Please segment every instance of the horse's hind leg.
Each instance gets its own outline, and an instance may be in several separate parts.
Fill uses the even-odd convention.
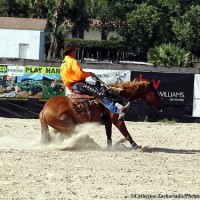
[[[41,143],[46,144],[47,144],[51,141],[51,137],[49,131],[48,124],[47,124],[44,116],[43,111],[41,111],[39,116],[41,125]]]

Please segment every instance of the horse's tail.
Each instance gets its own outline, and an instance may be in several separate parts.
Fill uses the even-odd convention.
[[[41,125],[41,143],[46,144],[47,144],[51,141],[51,137],[49,132],[49,128],[45,117],[44,112],[42,109],[39,115],[39,117]]]

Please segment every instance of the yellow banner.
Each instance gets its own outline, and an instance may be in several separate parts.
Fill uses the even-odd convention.
[[[24,69],[24,74],[31,74],[35,73],[44,74],[60,74],[60,68],[58,67],[49,67],[33,66],[25,66]]]
[[[0,65],[0,72],[7,72],[7,66],[5,65]]]

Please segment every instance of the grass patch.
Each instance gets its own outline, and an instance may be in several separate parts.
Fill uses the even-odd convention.
[[[157,121],[159,122],[167,124],[174,124],[178,122],[174,119],[172,119],[164,118],[164,119]]]

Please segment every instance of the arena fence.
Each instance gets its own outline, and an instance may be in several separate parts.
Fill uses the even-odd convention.
[[[139,100],[132,103],[131,109],[130,109],[126,118],[128,120],[134,121],[139,120],[152,120],[152,121],[164,118],[178,119],[183,119],[187,121],[198,120],[200,116],[200,75],[197,73],[182,70],[182,72],[173,72],[167,71],[163,72],[159,71],[155,71],[155,68],[140,68],[129,65],[129,67],[123,66],[120,67],[116,65],[112,66],[104,64],[104,67],[91,68],[91,65],[84,66],[86,71],[92,71],[98,75],[100,79],[104,81],[107,84],[117,82],[124,82],[136,79],[139,80],[149,80],[153,82],[154,86],[158,91],[164,102],[165,108],[161,114],[155,111],[143,102]],[[0,67],[0,116],[5,117],[30,118],[38,118],[38,115],[44,104],[51,97],[59,95],[66,95],[70,92],[64,87],[60,78],[60,68],[56,66],[18,65],[20,64],[2,64]],[[88,79],[88,81],[93,81],[92,79]]]

